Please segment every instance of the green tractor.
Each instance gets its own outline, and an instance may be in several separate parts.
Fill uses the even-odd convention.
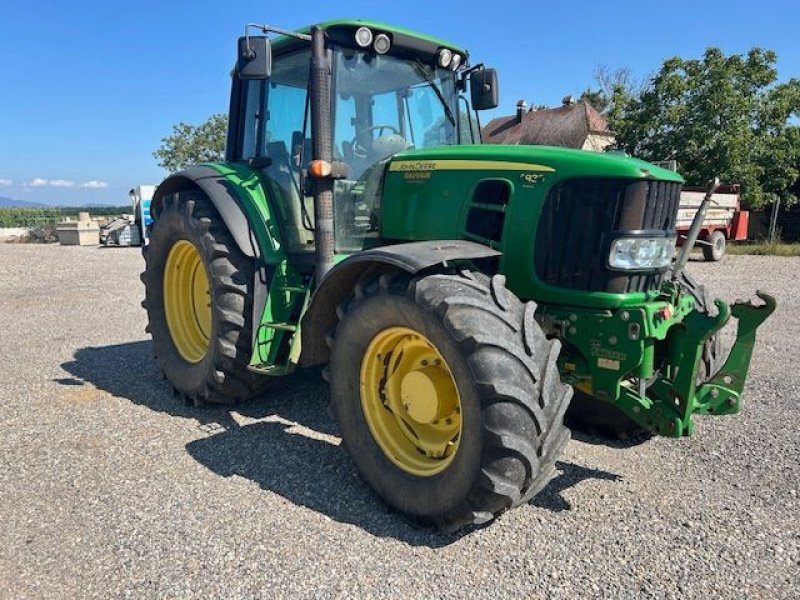
[[[580,424],[678,437],[693,433],[693,414],[722,415],[738,412],[758,325],[774,310],[774,299],[762,293],[762,305],[714,303],[683,272],[685,253],[674,263],[676,211],[683,180],[675,173],[629,157],[548,147],[481,146],[478,112],[498,106],[497,72],[470,62],[466,50],[445,41],[381,23],[342,19],[295,31],[250,24],[238,42],[238,59],[233,73],[226,160],[192,167],[168,177],[155,191],[151,209],[154,220],[145,257],[146,306],[157,361],[176,394],[196,405],[236,403],[262,393],[270,382],[300,366],[322,366],[331,391],[331,407],[345,446],[363,477],[392,507],[448,528],[484,523],[533,497],[550,479],[571,431],[563,424],[574,389],[578,392],[571,413]],[[737,340],[725,359],[716,334],[732,315],[738,319]]]

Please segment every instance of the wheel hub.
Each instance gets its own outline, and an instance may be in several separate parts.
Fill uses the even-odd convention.
[[[417,423],[424,424],[431,424],[443,417],[445,412],[450,413],[454,408],[447,400],[452,385],[446,373],[440,367],[429,367],[421,370],[413,371],[406,374],[401,381],[400,390],[402,404],[411,419]]]

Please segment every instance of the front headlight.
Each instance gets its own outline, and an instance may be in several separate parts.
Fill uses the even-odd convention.
[[[609,265],[612,269],[633,270],[659,269],[668,266],[673,258],[676,242],[676,238],[655,238],[633,237],[631,238],[619,238],[612,244],[609,256]]]

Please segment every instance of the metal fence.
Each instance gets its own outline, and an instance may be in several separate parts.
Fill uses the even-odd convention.
[[[788,208],[780,207],[776,216],[776,241],[779,240],[786,242],[800,242],[800,206],[796,205]],[[761,241],[769,239],[770,223],[773,216],[773,208],[768,208],[761,210],[751,211],[750,216],[749,233],[748,238],[752,240]]]

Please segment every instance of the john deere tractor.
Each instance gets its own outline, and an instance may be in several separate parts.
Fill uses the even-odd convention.
[[[478,112],[498,106],[497,72],[471,61],[465,49],[442,40],[381,23],[341,19],[294,32],[264,25],[247,25],[233,70],[226,161],[199,165],[171,175],[156,189],[151,208],[154,220],[146,253],[146,307],[157,361],[176,394],[197,405],[236,403],[269,391],[267,384],[301,366],[319,366],[330,383],[330,403],[345,446],[363,477],[392,507],[449,528],[487,522],[509,508],[526,502],[546,485],[571,434],[563,422],[575,387],[579,399],[571,411],[577,422],[679,438],[693,433],[695,414],[724,415],[738,412],[758,325],[774,310],[774,299],[763,293],[760,306],[709,301],[704,290],[684,276],[685,254],[674,262],[676,213],[683,180],[675,173],[629,157],[548,147],[481,145]],[[738,318],[738,337],[725,357],[716,334],[732,316]]]

